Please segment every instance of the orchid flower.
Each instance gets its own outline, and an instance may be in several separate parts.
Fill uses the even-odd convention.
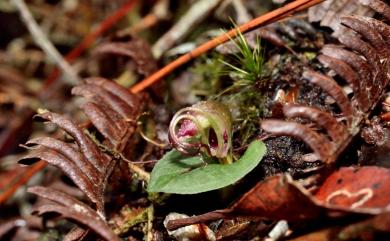
[[[195,155],[199,153],[204,153],[207,155],[218,158],[219,161],[224,164],[228,164],[232,163],[232,154],[231,150],[232,134],[232,120],[231,113],[225,105],[215,101],[202,101],[190,107],[184,108],[177,112],[174,116],[170,124],[169,131],[169,138],[172,145],[179,151],[188,155]]]

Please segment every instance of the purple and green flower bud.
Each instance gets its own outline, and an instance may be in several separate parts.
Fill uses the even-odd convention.
[[[169,136],[171,144],[178,150],[183,153],[189,155],[195,155],[201,152],[213,157],[218,158],[221,163],[231,163],[232,161],[231,147],[232,137],[232,118],[229,109],[224,105],[215,101],[203,101],[192,106],[182,109],[175,114],[170,124],[169,131]]]

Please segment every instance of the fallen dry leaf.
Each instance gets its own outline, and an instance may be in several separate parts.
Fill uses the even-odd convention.
[[[260,182],[255,186],[228,209],[220,210],[189,218],[170,221],[167,226],[168,229],[174,229],[182,226],[200,222],[205,222],[222,218],[228,218],[241,216],[272,220],[285,220],[293,222],[318,219],[322,217],[335,217],[351,213],[366,214],[380,214],[388,211],[390,202],[390,188],[385,184],[390,182],[390,171],[384,168],[367,166],[368,167],[342,168],[328,177],[317,193],[313,195],[306,190],[299,182],[293,180],[288,174],[272,176]]]
[[[365,210],[369,212],[380,212],[384,209],[388,208],[390,204],[390,186],[388,185],[390,182],[390,172],[388,169],[374,166],[366,166],[364,167],[345,167],[335,172],[327,178],[319,190],[315,195],[316,199],[323,204],[335,207]]]
[[[284,219],[285,220],[294,221],[315,218],[325,213],[325,209],[319,206],[312,200],[311,195],[288,175],[277,175],[260,182],[248,192],[231,207],[232,213],[236,213],[240,215],[262,217],[267,219],[278,220]]]

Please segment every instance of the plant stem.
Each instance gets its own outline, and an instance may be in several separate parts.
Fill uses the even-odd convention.
[[[147,209],[147,217],[148,215],[147,222],[147,229],[146,238],[145,236],[146,241],[152,241],[153,239],[153,229],[154,211],[154,207],[152,203]]]
[[[221,164],[232,164],[233,162],[232,154],[231,150],[230,150],[226,157],[223,158],[219,160]]]
[[[167,32],[154,44],[152,48],[152,52],[155,58],[159,59],[163,53],[164,53],[176,43],[183,38],[200,22],[208,16],[211,12],[222,0],[199,0],[194,3],[190,8],[172,28]]]

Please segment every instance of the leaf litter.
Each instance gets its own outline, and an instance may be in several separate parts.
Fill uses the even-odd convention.
[[[160,61],[154,59],[149,43],[170,37],[196,43],[206,36],[213,36],[214,24],[224,22],[217,15],[218,7],[211,7],[204,13],[181,15],[188,6],[185,2],[169,9],[174,16],[153,19],[154,10],[143,19],[142,38],[119,30],[119,34],[106,34],[106,38],[78,60],[81,76],[102,76],[86,78],[70,91],[81,98],[74,102],[70,98],[69,86],[58,85],[61,91],[50,90],[53,97],[43,101],[42,94],[24,88],[20,78],[39,79],[47,72],[30,65],[30,72],[23,73],[18,62],[14,71],[0,71],[3,80],[16,79],[1,89],[6,101],[1,103],[7,114],[0,121],[5,143],[1,148],[8,151],[9,146],[17,146],[10,141],[26,129],[34,134],[25,146],[29,153],[19,160],[23,164],[36,163],[37,171],[44,167],[42,160],[60,169],[47,168],[27,191],[39,197],[36,202],[26,195],[9,200],[8,194],[0,193],[8,205],[23,206],[31,202],[33,213],[45,216],[42,227],[36,228],[27,221],[28,214],[17,211],[7,212],[1,219],[0,238],[17,238],[30,234],[43,238],[55,236],[55,240],[90,240],[99,237],[108,240],[126,238],[133,240],[225,240],[239,237],[243,240],[274,238],[298,240],[374,240],[387,237],[390,230],[388,223],[389,194],[387,188],[389,173],[384,162],[387,122],[385,101],[388,80],[389,28],[389,6],[381,0],[327,1],[308,10],[307,15],[295,15],[246,34],[217,48],[218,53],[210,53],[177,70],[177,82],[187,77],[184,101],[175,101],[176,86],[170,88],[170,75],[164,85],[154,85],[151,92],[133,93],[115,82],[126,83],[126,87],[139,81],[132,92],[138,92],[142,78],[150,76],[173,57],[164,48]],[[263,11],[254,1],[248,0],[246,5],[237,3],[220,7],[242,21]],[[11,193],[29,179],[18,181],[17,176],[31,167],[8,169],[0,165],[0,176],[4,182],[4,193]],[[225,103],[232,119],[228,121],[217,117],[224,112],[213,106],[200,115],[192,112],[205,102],[193,103],[199,101]],[[42,127],[25,126],[37,107],[45,107],[45,101],[49,102],[51,111],[39,111],[35,118],[54,124],[44,128],[52,134],[43,134]],[[175,23],[188,21],[195,31],[175,38]],[[178,121],[172,130],[168,122],[175,113],[184,113],[188,121]],[[53,213],[76,224],[62,223],[48,217]],[[51,11],[37,11],[38,16],[47,16]],[[51,65],[39,59],[41,65],[49,69]],[[84,196],[70,190],[78,187]],[[130,13],[142,18],[143,11]],[[54,182],[67,184],[49,187]],[[189,69],[190,65],[197,66],[197,71]],[[27,76],[17,77],[18,70]],[[85,4],[90,10],[98,7]],[[170,137],[171,145],[163,143]],[[0,70],[6,65],[0,60]],[[199,27],[192,24],[199,19]],[[57,8],[49,4],[44,8]],[[24,117],[18,115],[26,110]],[[228,27],[231,21],[222,24]],[[61,31],[61,25],[54,25]]]

